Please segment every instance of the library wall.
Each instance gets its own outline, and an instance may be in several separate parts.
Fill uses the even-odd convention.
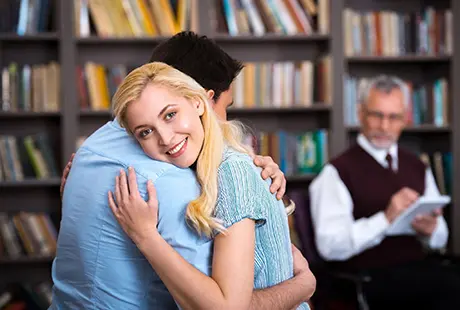
[[[229,110],[229,119],[240,119],[254,130],[248,140],[260,154],[272,156],[288,179],[288,195],[296,198],[299,205],[303,204],[309,184],[325,163],[355,141],[359,128],[356,105],[359,88],[365,86],[370,77],[382,74],[395,74],[405,83],[410,104],[410,126],[404,131],[401,141],[432,166],[440,190],[454,198],[446,213],[450,230],[449,253],[460,254],[460,203],[456,193],[460,192],[460,127],[458,123],[460,111],[455,102],[460,90],[452,86],[460,77],[460,20],[453,17],[460,14],[460,3],[452,0],[427,1],[327,0],[246,1],[242,0],[141,0],[137,1],[71,0],[4,0],[0,5],[0,296],[11,287],[12,296],[30,296],[19,302],[39,301],[39,307],[46,309],[50,299],[50,277],[61,213],[59,188],[61,173],[70,156],[92,132],[111,119],[110,101],[117,87],[130,70],[148,61],[151,52],[156,45],[181,30],[191,30],[212,38],[232,56],[244,62],[245,68],[235,81],[233,90],[234,104]],[[301,247],[302,230],[310,225],[294,215],[290,219],[293,240]]]

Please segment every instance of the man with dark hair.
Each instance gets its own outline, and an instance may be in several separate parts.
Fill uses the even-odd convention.
[[[185,31],[174,36],[156,47],[150,59],[150,62],[158,61],[170,64],[179,70],[189,75],[193,75],[193,78],[201,85],[207,89],[215,91],[215,99],[219,98],[220,94],[229,90],[229,84],[239,73],[243,68],[242,63],[232,58],[213,41],[208,39],[204,36],[200,36],[192,32]],[[201,67],[206,63],[206,68]]]
[[[108,205],[108,191],[113,190],[118,173],[130,166],[136,170],[139,189],[143,198],[147,198],[146,181],[151,179],[155,186],[159,203],[158,230],[165,240],[190,263],[207,275],[211,275],[212,257],[212,240],[200,236],[185,222],[185,210],[188,203],[199,195],[200,188],[192,170],[178,168],[170,164],[154,161],[145,154],[140,147],[118,123],[116,119],[102,126],[86,140],[64,170],[61,187],[63,202],[62,218],[56,257],[53,263],[52,273],[54,284],[52,309],[177,309],[176,304],[157,274],[153,271],[148,262],[119,226]],[[151,60],[164,62],[180,70],[194,78],[205,88],[216,112],[221,118],[226,119],[225,109],[232,104],[231,84],[242,68],[241,64],[233,59],[208,38],[188,32],[183,32],[162,43],[154,50]],[[294,277],[275,286],[254,292],[251,309],[291,309],[310,298],[315,289],[316,283],[306,261],[297,249],[293,248],[294,264]],[[283,196],[285,188],[284,175],[270,158],[256,157],[255,162],[263,168],[262,177],[273,179],[272,192],[278,191],[279,199]]]
[[[231,85],[233,81],[243,68],[242,63],[232,58],[213,41],[208,39],[204,36],[200,36],[192,32],[181,32],[156,47],[150,59],[150,62],[158,61],[163,62],[172,66],[195,79],[201,85],[207,90],[209,98],[213,100],[214,105],[213,109],[222,120],[227,118],[226,110],[233,102]]]

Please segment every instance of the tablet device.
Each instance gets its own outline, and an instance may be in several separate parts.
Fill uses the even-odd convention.
[[[426,197],[422,196],[414,203],[401,214],[396,218],[387,230],[387,235],[395,235],[414,234],[415,232],[411,225],[414,218],[419,214],[429,214],[437,209],[443,208],[450,203],[451,199],[450,196],[442,196]]]

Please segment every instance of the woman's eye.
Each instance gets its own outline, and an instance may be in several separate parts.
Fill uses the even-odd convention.
[[[167,114],[166,113],[165,119],[168,120],[169,120],[175,116],[176,112],[171,112]]]
[[[152,132],[152,130],[150,129],[144,129],[146,130],[142,130],[139,134],[140,137],[143,138],[147,136],[148,134]]]

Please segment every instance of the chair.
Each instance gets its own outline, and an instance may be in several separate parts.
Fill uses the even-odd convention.
[[[312,299],[315,310],[344,309],[351,309],[370,310],[365,296],[363,287],[365,283],[371,280],[369,276],[355,273],[332,271],[328,266],[327,262],[322,259],[317,250],[311,216],[309,199],[308,194],[300,190],[296,190],[288,192],[288,196],[296,203],[296,209],[294,215],[294,223],[301,245],[301,251],[309,263],[311,269],[317,279],[317,291]],[[354,295],[343,299],[346,300],[335,299],[333,289],[334,283],[341,283],[354,287],[352,290]],[[350,303],[347,299],[351,299]]]

